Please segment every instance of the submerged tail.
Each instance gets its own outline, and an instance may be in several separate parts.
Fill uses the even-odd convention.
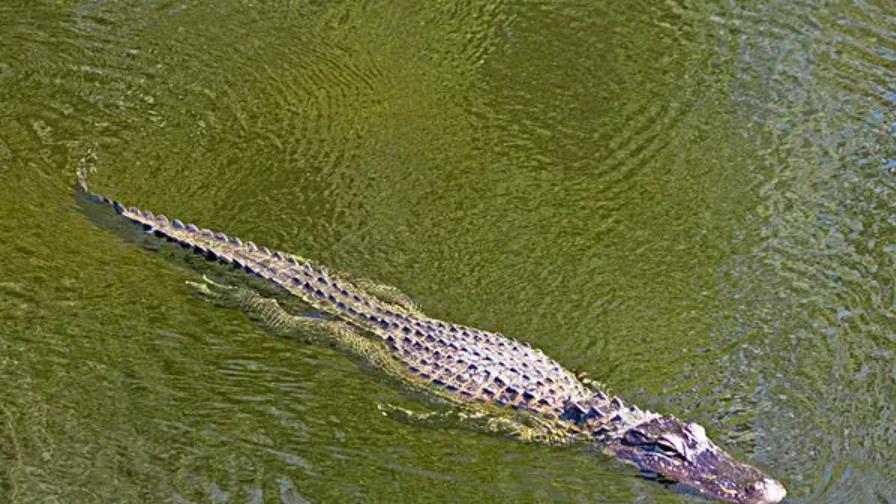
[[[89,185],[89,176],[94,171],[93,164],[96,158],[91,150],[80,160],[74,183],[74,195],[88,217],[96,223],[117,226],[139,225],[146,233],[177,243],[183,248],[267,280],[291,292],[313,306],[336,306],[335,295],[349,292],[340,287],[334,277],[321,267],[313,267],[308,260],[256,245],[250,241],[243,242],[240,238],[216,232],[158,214],[132,207],[127,207],[118,201],[93,193]],[[339,310],[348,309],[347,303],[339,302]]]
[[[306,259],[256,245],[250,241],[243,241],[238,237],[216,232],[145,210],[126,206],[119,202],[91,192],[89,185],[89,175],[94,171],[92,166],[94,159],[91,151],[79,163],[74,186],[75,198],[79,201],[86,215],[96,223],[128,228],[135,225],[146,233],[179,244],[182,248],[271,282],[289,292],[316,309],[329,313],[345,313],[358,319],[360,324],[380,326],[389,322],[372,314],[374,310],[384,311],[377,298],[357,287],[350,281],[328,271],[322,267],[313,265]]]
[[[92,149],[88,149],[87,153],[80,159],[75,173],[74,190],[74,195],[77,200],[83,203],[87,202],[102,203],[113,207],[117,213],[121,214],[124,209],[123,205],[106,197],[103,197],[94,193],[90,190],[89,181],[90,175],[96,171],[94,165],[96,161],[96,156]]]
[[[305,260],[278,252],[271,252],[267,247],[258,247],[250,241],[244,243],[237,237],[229,237],[222,233],[216,233],[206,229],[200,229],[193,224],[185,224],[176,219],[172,219],[133,207],[127,208],[120,202],[92,192],[89,185],[89,177],[95,171],[94,164],[97,158],[91,149],[80,159],[75,173],[74,196],[85,208],[86,213],[93,219],[99,214],[108,214],[103,211],[97,212],[97,206],[113,209],[118,216],[133,224],[142,226],[144,230],[158,237],[179,243],[183,248],[192,249],[196,252],[255,274],[260,277],[269,279],[279,284],[283,279],[285,270],[292,274],[294,268],[302,267],[302,271],[310,276],[312,269]],[[299,282],[299,286],[311,285],[306,282]],[[325,275],[322,269],[316,274]]]
[[[94,193],[90,190],[89,181],[90,175],[96,171],[94,165],[96,157],[92,149],[89,149],[86,155],[80,159],[75,173],[74,190],[74,195],[77,200],[83,203],[87,202],[100,203],[111,206],[118,214],[122,214],[126,208],[120,203]]]
[[[96,160],[96,156],[90,148],[85,156],[80,159],[76,171],[76,176],[74,186],[76,196],[80,194],[88,195],[91,194],[88,181],[90,174],[95,171],[94,164]]]

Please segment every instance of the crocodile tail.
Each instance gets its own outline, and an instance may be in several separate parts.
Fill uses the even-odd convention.
[[[141,226],[145,232],[178,244],[185,249],[189,249],[211,260],[216,260],[268,280],[279,286],[291,291],[308,302],[315,302],[324,292],[304,279],[300,281],[295,277],[300,270],[310,277],[312,268],[306,260],[257,246],[250,241],[244,242],[237,237],[202,229],[191,223],[185,224],[177,219],[172,219],[133,207],[126,207],[120,202],[92,192],[89,185],[89,177],[92,172],[95,158],[91,150],[81,160],[75,174],[74,194],[88,218],[100,225],[127,222]],[[319,268],[313,274],[323,279],[327,274]],[[114,210],[114,216],[109,210]]]
[[[76,195],[92,195],[92,194],[89,188],[89,175],[95,171],[94,164],[96,160],[96,157],[92,149],[89,149],[85,155],[85,156],[80,159],[76,170],[74,188]]]
[[[125,213],[125,207],[120,203],[94,193],[90,190],[89,181],[90,175],[95,172],[94,164],[97,159],[92,149],[89,149],[86,155],[80,159],[76,171],[74,185],[74,190],[75,198],[80,201],[89,201],[94,203],[98,203],[110,206],[114,209],[116,213],[121,214]]]

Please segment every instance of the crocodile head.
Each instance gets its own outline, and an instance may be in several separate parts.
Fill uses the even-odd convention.
[[[737,461],[708,439],[703,428],[695,423],[684,423],[671,416],[656,416],[623,431],[607,447],[616,457],[639,467],[643,472],[683,484],[705,497],[743,504],[772,504],[780,502],[787,493],[782,484],[749,465]]]

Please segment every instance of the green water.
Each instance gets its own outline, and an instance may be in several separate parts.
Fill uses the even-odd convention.
[[[186,283],[201,274],[176,255],[146,249],[90,222],[72,199],[73,172],[83,158],[95,167],[94,189],[125,202],[316,259],[331,267],[398,286],[430,315],[520,337],[569,367],[599,380],[632,403],[701,423],[718,443],[785,482],[792,503],[896,503],[896,41],[896,7],[888,0],[846,2],[380,2],[248,1],[12,1],[0,3],[0,500],[14,502],[701,502],[641,478],[630,468],[582,449],[529,445],[466,430],[408,425],[379,415],[377,404],[415,404],[407,392],[334,351],[273,337],[240,313],[205,304]]]

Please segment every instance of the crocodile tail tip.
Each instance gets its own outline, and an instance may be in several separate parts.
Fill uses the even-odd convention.
[[[94,170],[92,166],[94,161],[97,159],[92,149],[89,149],[83,158],[79,160],[75,175],[75,190],[87,194],[91,194],[89,186],[89,176]]]
[[[76,171],[75,176],[76,174],[74,187],[76,191],[83,193],[90,193],[88,182],[88,175],[86,167],[79,166]]]

